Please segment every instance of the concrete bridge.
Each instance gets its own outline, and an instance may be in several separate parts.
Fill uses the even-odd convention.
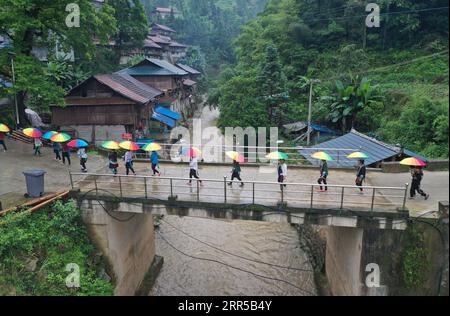
[[[311,224],[329,226],[388,229],[405,230],[409,213],[405,205],[409,187],[363,187],[363,194],[356,186],[338,185],[328,185],[328,192],[319,192],[319,184],[295,183],[286,183],[286,187],[280,187],[280,183],[268,182],[246,182],[244,187],[229,186],[227,177],[220,180],[205,179],[192,181],[192,185],[188,185],[190,179],[169,177],[127,176],[119,175],[70,173],[72,188],[83,201],[82,207],[103,209],[99,201],[104,201],[110,210],[131,213],[148,213],[154,215],[172,215],[224,219],[233,219],[276,222],[285,222],[291,224]]]

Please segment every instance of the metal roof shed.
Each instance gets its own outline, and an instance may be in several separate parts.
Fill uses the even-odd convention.
[[[351,167],[355,166],[356,160],[345,158],[354,151],[362,151],[369,155],[369,159],[366,159],[366,164],[369,166],[381,163],[381,162],[395,158],[397,156],[409,156],[418,158],[426,161],[427,159],[411,151],[403,149],[397,146],[390,145],[369,137],[352,129],[352,131],[345,135],[317,145],[309,149],[303,149],[299,151],[306,159],[314,165],[319,165],[321,161],[311,158],[312,154],[318,151],[328,151],[325,149],[334,149],[327,152],[329,154],[333,157],[334,161],[327,163],[331,167]]]

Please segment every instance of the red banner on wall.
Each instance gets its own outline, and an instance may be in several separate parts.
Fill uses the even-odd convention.
[[[127,141],[131,141],[133,139],[133,135],[128,133],[126,134],[122,134],[122,139]]]

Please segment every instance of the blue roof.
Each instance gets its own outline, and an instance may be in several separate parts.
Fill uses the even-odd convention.
[[[318,131],[322,133],[332,134],[333,135],[337,135],[338,133],[336,131],[332,130],[325,126],[320,125],[312,123],[311,125],[312,129]]]
[[[170,127],[170,128],[174,128],[176,125],[176,121],[171,118],[170,118],[166,116],[155,112],[152,117],[154,119]]]
[[[335,159],[327,164],[331,167],[335,167],[339,166],[347,167],[351,167],[356,164],[356,160],[346,158],[347,156],[356,151],[361,151],[370,156],[366,160],[366,164],[369,165],[394,157],[401,153],[401,150],[397,147],[383,143],[355,131],[353,131],[345,135],[312,147],[312,149],[303,149],[299,151],[306,159],[314,165],[319,165],[321,161],[311,158],[312,154],[322,149],[326,150],[326,148],[333,149],[345,149],[340,151],[332,150],[326,152]],[[405,149],[404,152],[407,156],[416,157],[426,161],[426,158],[420,156],[415,153]]]
[[[162,107],[157,107],[155,110],[156,113],[164,115],[176,121],[180,120],[181,118],[181,114],[172,111],[166,108]]]

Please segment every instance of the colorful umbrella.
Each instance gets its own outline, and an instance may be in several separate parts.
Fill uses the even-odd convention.
[[[156,143],[149,143],[151,144],[147,144],[142,147],[142,151],[143,150],[147,152],[160,151],[162,149],[161,145],[160,145]]]
[[[236,161],[240,163],[244,163],[245,162],[245,158],[239,153],[234,151],[229,151],[225,153],[227,154],[226,155],[234,161]]]
[[[43,133],[39,130],[35,128],[26,128],[28,129],[24,129],[23,132],[25,135],[31,138],[38,138],[42,137]]]
[[[324,152],[318,152],[312,155],[310,156],[315,159],[329,161],[333,161],[333,158],[328,154]]]
[[[141,149],[139,145],[134,142],[128,141],[126,141],[119,144],[119,146],[123,149],[131,151],[137,151]]]
[[[192,158],[200,156],[202,153],[198,148],[194,147],[190,147],[188,148],[184,148],[182,151],[182,155],[184,155]]]
[[[351,159],[368,159],[369,157],[368,155],[362,152],[355,152],[346,157],[348,158]]]
[[[428,165],[423,161],[417,158],[411,157],[412,158],[407,158],[401,161],[400,164],[403,165],[409,166],[424,167]]]
[[[10,131],[10,129],[7,125],[0,123],[0,132],[7,133],[11,132]]]
[[[53,142],[60,143],[62,143],[67,142],[71,140],[71,136],[67,134],[63,133],[58,133],[54,135],[49,139]]]
[[[120,150],[120,144],[114,141],[104,141],[101,146],[106,149],[111,150]]]
[[[51,138],[52,137],[57,134],[59,133],[54,131],[50,131],[46,133],[42,136],[43,139],[50,140]]]
[[[84,141],[86,140],[79,139],[75,139],[75,140],[70,141],[67,145],[72,148],[84,148],[89,146],[88,142]]]
[[[276,151],[277,152],[272,152],[265,157],[271,160],[286,160],[290,157],[288,155],[282,152]]]

